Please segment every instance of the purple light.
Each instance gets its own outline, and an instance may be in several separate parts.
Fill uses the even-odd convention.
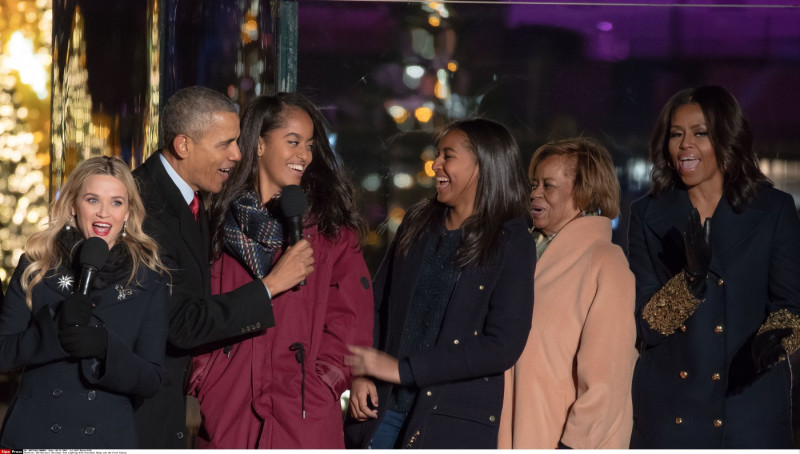
[[[597,29],[604,32],[608,32],[612,30],[613,28],[613,24],[607,21],[602,21],[596,24]]]

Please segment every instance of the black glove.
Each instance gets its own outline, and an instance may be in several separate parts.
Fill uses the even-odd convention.
[[[710,218],[706,218],[701,228],[699,211],[694,208],[690,211],[686,230],[683,234],[685,254],[687,259],[686,272],[685,274],[689,291],[697,298],[701,298],[706,284],[711,259]]]
[[[770,368],[778,362],[780,356],[787,354],[781,343],[782,339],[792,334],[793,328],[777,328],[763,331],[754,337],[751,347],[751,352],[757,374]]]
[[[58,324],[60,331],[67,327],[80,326],[88,325],[92,313],[93,303],[90,298],[79,293],[73,293],[65,299],[61,306],[61,312]]]
[[[108,336],[107,331],[104,327],[82,326],[69,326],[59,331],[59,339],[64,350],[75,358],[85,358],[94,357],[104,359],[106,355]]]

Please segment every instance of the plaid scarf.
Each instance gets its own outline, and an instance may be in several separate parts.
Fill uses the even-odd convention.
[[[256,191],[252,190],[244,193],[231,203],[224,225],[224,236],[225,244],[229,252],[236,258],[257,278],[262,278],[269,272],[276,252],[281,248],[283,237],[281,224],[270,212],[269,208],[273,206],[274,198],[267,205],[262,205]]]

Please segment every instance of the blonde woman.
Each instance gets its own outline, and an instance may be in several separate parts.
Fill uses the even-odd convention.
[[[168,294],[165,271],[159,259],[156,243],[141,231],[144,209],[128,166],[117,158],[97,157],[86,160],[73,171],[51,208],[51,221],[47,227],[29,238],[0,310],[0,370],[23,369],[19,390],[11,404],[0,435],[0,446],[7,448],[137,448],[133,421],[134,401],[155,394],[162,384],[162,366],[167,332],[166,309]],[[86,296],[76,290],[82,273],[78,258],[85,241],[93,236],[103,239],[110,250],[104,265],[100,266]]]

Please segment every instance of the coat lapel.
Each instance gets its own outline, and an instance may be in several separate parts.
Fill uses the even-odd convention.
[[[737,214],[723,196],[712,218],[711,225],[712,251],[712,269],[719,269],[730,254],[734,253],[738,250],[736,246],[748,240],[755,231],[767,212],[750,205],[746,207],[742,212]]]

